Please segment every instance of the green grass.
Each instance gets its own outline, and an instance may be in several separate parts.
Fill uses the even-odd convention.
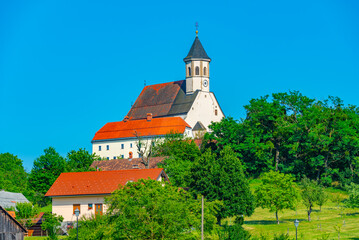
[[[338,239],[338,234],[334,227],[338,224],[342,226],[340,235],[340,239],[355,239],[359,240],[359,209],[346,209],[342,207],[338,209],[337,204],[328,201],[326,205],[322,207],[322,212],[319,211],[319,207],[315,207],[311,215],[311,222],[308,222],[306,209],[303,205],[299,205],[297,211],[287,210],[279,214],[280,225],[277,225],[275,217],[275,213],[270,212],[266,209],[257,208],[251,217],[246,217],[244,227],[246,230],[250,231],[253,236],[258,236],[263,235],[272,237],[274,234],[289,233],[290,237],[295,238],[295,231],[294,220],[297,219],[300,221],[298,229],[298,239],[305,240],[321,239],[321,236],[325,234],[329,234],[329,239]],[[331,194],[343,194],[343,192],[334,191],[337,192]]]
[[[52,210],[52,204],[50,204],[44,207],[40,208],[40,212],[50,212],[51,214]]]

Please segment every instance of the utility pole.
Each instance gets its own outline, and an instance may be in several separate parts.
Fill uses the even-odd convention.
[[[204,197],[202,194],[202,209],[201,224],[201,240],[204,240]]]

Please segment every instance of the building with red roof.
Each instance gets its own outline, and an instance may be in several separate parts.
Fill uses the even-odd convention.
[[[139,157],[138,152],[135,145],[138,141],[138,136],[149,141],[154,138],[161,138],[170,132],[183,134],[190,137],[202,136],[204,132],[208,131],[208,126],[213,122],[218,122],[225,116],[213,92],[210,91],[210,60],[199,39],[197,30],[196,37],[188,54],[184,59],[185,65],[185,80],[164,83],[145,86],[123,121],[105,124],[95,135],[92,141],[93,149],[93,153],[108,159]]]
[[[106,171],[82,172],[76,172],[62,173],[57,179],[45,195],[52,198],[52,212],[64,217],[64,221],[75,221],[76,217],[74,214],[75,209],[80,209],[80,216],[90,216],[94,214],[103,214],[106,210],[106,206],[104,198],[116,190],[120,186],[124,186],[127,182],[134,181],[141,179],[149,179],[160,181],[168,181],[168,178],[163,169],[159,168],[154,169],[136,169],[128,170]]]

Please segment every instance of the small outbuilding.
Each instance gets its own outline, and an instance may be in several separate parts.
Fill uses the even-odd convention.
[[[24,234],[27,233],[27,230],[14,218],[2,207],[0,205],[0,240],[23,240],[24,238]]]
[[[16,207],[16,203],[18,203],[29,202],[23,194],[21,193],[8,192],[3,190],[1,190],[0,193],[0,206],[2,206],[4,208]]]

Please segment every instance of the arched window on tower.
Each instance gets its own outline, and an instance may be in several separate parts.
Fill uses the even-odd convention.
[[[199,75],[199,69],[198,65],[195,69],[195,74],[198,75]]]
[[[191,76],[191,67],[188,67],[188,75]]]
[[[207,68],[205,66],[203,70],[205,76],[206,74],[207,76]]]

